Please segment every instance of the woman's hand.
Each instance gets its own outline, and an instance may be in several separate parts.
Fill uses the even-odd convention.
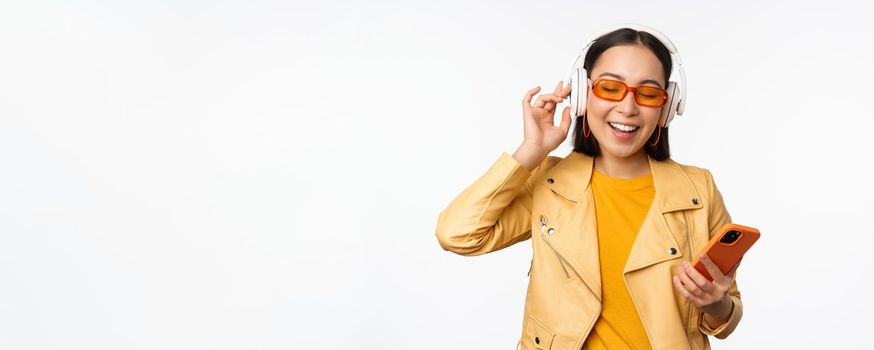
[[[685,299],[705,313],[705,320],[710,326],[720,325],[728,321],[732,311],[732,303],[728,295],[728,291],[732,284],[734,275],[740,263],[736,264],[727,274],[723,274],[707,255],[703,255],[700,260],[714,280],[710,282],[688,262],[684,261],[676,270],[677,274],[673,278],[674,284]]]
[[[538,150],[545,155],[555,149],[566,139],[571,123],[570,106],[563,109],[562,120],[559,127],[554,126],[554,117],[556,105],[569,95],[571,91],[570,85],[565,87],[561,80],[553,93],[539,95],[532,106],[531,100],[540,90],[539,86],[527,92],[523,100],[524,137],[523,144]]]

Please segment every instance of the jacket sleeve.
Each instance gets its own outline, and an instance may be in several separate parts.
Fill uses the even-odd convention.
[[[529,180],[542,168],[546,160],[530,172],[507,152],[503,152],[483,175],[459,194],[439,213],[436,229],[436,236],[442,248],[460,255],[479,255],[502,249],[531,237],[531,218],[532,194]]]
[[[736,282],[737,270],[728,293],[732,303],[732,310],[729,318],[727,322],[715,328],[710,327],[703,318],[703,314],[699,309],[699,329],[703,333],[721,339],[725,338],[732,333],[737,326],[741,318],[743,311],[742,304]],[[726,224],[731,222],[731,218],[725,206],[721,194],[717,188],[710,172],[706,171],[708,193],[710,200],[709,225],[709,237],[711,238],[718,234],[720,229]]]

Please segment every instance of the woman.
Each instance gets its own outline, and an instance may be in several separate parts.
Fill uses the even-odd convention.
[[[671,43],[661,34],[644,26],[645,30],[622,28],[598,37],[586,48],[579,79],[583,98],[574,128],[574,150],[564,158],[547,155],[565,140],[571,125],[571,107],[564,108],[560,125],[554,126],[555,106],[571,95],[572,88],[560,82],[552,93],[542,94],[531,104],[540,87],[528,91],[523,100],[524,140],[512,156],[504,152],[488,171],[457,196],[439,215],[436,234],[442,248],[463,255],[482,255],[531,238],[533,253],[519,346],[524,349],[710,349],[708,335],[723,339],[735,329],[742,315],[742,306],[734,277],[736,266],[725,275],[705,256],[701,259],[714,279],[711,283],[689,264],[719,229],[731,220],[709,170],[677,163],[670,159],[667,124],[672,120],[678,92],[672,81]]]

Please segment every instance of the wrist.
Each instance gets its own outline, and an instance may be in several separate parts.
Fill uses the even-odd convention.
[[[730,317],[733,310],[733,303],[730,297],[727,294],[719,303],[711,308],[706,309],[701,311],[711,320],[716,321],[720,323],[726,322]]]
[[[538,146],[529,143],[523,142],[512,155],[526,170],[531,171],[547,157],[549,152]]]
[[[533,152],[541,153],[545,154],[549,152],[549,151],[544,148],[540,143],[528,140],[523,140],[519,147],[521,149],[525,149],[530,151]]]

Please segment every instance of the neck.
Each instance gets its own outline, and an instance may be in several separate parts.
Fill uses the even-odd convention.
[[[645,152],[641,150],[635,154],[627,157],[616,157],[602,150],[601,155],[595,159],[594,166],[597,171],[610,177],[628,179],[645,175],[650,172],[649,160]]]

